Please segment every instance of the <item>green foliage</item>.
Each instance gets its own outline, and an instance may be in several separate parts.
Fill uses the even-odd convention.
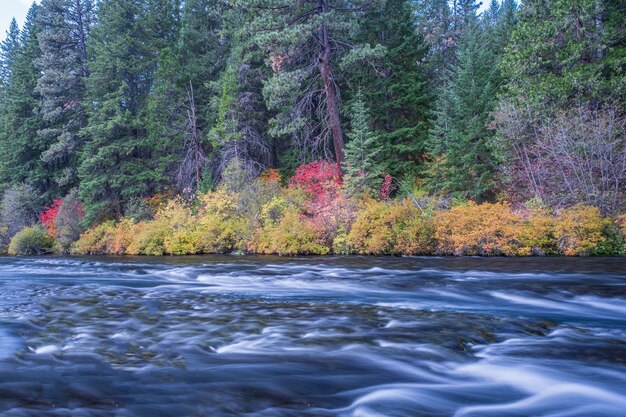
[[[623,29],[625,12],[619,1],[605,0],[558,0],[536,1],[525,2],[520,10],[519,21],[512,34],[511,41],[507,47],[501,63],[502,72],[507,79],[507,94],[513,97],[525,97],[535,108],[567,106],[578,101],[590,101],[596,103],[623,101],[626,96],[626,77],[623,69],[626,62],[626,46]]]
[[[34,63],[41,73],[36,84],[36,90],[40,96],[39,112],[45,124],[38,133],[45,141],[48,147],[41,155],[42,160],[49,165],[59,193],[64,193],[71,188],[77,186],[76,170],[79,160],[80,149],[84,141],[81,131],[87,124],[87,108],[85,99],[89,70],[87,66],[87,39],[95,21],[95,6],[93,0],[42,0],[38,20],[41,25],[41,32],[37,35],[42,55]]]
[[[493,189],[493,174],[495,167],[495,162],[488,143],[491,134],[487,126],[490,120],[490,114],[496,103],[496,94],[498,90],[498,75],[496,70],[494,56],[489,47],[487,33],[475,21],[468,25],[460,40],[457,52],[457,62],[450,67],[447,80],[441,91],[437,100],[434,123],[429,142],[429,151],[431,155],[429,189],[462,197],[481,200],[489,196]]]
[[[353,193],[358,194],[374,190],[380,187],[382,170],[378,161],[378,153],[380,152],[378,138],[370,128],[369,123],[369,112],[364,102],[364,98],[362,93],[359,89],[350,113],[351,129],[348,135],[350,140],[347,144],[345,150],[345,156],[344,169],[346,182]]]
[[[41,7],[34,3],[29,10],[24,27],[20,34],[19,48],[13,52],[9,79],[3,93],[2,112],[0,134],[0,183],[6,184],[3,188],[11,184],[29,183],[50,200],[55,192],[55,186],[51,173],[51,167],[44,163],[40,156],[48,147],[48,142],[37,134],[44,126],[43,119],[37,110],[40,104],[41,97],[36,90],[37,81],[40,73],[36,66],[36,62],[41,56],[38,38],[41,28],[38,16]]]
[[[427,51],[427,45],[418,31],[412,2],[408,0],[389,0],[375,3],[364,15],[357,37],[359,43],[383,47],[385,52],[383,56],[365,60],[346,68],[346,75],[352,84],[360,86],[365,102],[371,114],[370,126],[377,137],[376,141],[379,153],[376,157],[381,169],[394,177],[415,176],[421,171],[429,127],[428,117],[433,98],[429,91],[428,75],[425,71],[425,62]],[[357,96],[353,90],[348,93],[349,102],[356,100]]]
[[[39,255],[49,253],[53,251],[54,240],[42,227],[37,225],[38,226],[26,227],[24,228],[15,235],[11,240],[8,251],[10,255],[20,255],[24,256],[35,255]]]
[[[88,222],[122,215],[125,205],[131,198],[147,196],[167,184],[167,163],[162,158],[168,159],[168,141],[151,141],[147,128],[146,102],[152,88],[157,56],[154,51],[163,48],[171,38],[176,13],[173,0],[151,0],[145,5],[135,0],[104,1],[99,8],[98,25],[93,31],[88,50],[93,58],[89,66],[91,73],[89,80],[88,97],[93,104],[89,112],[90,122],[84,133],[91,137],[84,148],[79,169],[81,199],[85,205]]]

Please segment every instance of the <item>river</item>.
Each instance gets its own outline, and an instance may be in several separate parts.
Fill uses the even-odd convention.
[[[0,415],[5,416],[213,416],[361,416],[542,416],[626,416],[626,258],[390,258],[344,257],[296,258],[214,256],[169,258],[0,258]]]

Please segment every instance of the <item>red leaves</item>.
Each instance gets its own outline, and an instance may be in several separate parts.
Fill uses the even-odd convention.
[[[336,194],[342,184],[340,172],[340,167],[336,164],[321,160],[317,160],[310,163],[299,166],[296,170],[296,174],[290,179],[290,187],[300,187],[312,195],[314,200],[321,200],[325,198],[328,193]]]
[[[381,187],[380,196],[383,201],[385,201],[389,200],[391,194],[394,190],[393,183],[393,178],[391,175],[387,174],[384,177],[384,179]]]
[[[39,218],[49,234],[56,237],[57,230],[56,223],[56,219],[62,202],[61,198],[56,200],[54,200],[52,204],[40,214]]]

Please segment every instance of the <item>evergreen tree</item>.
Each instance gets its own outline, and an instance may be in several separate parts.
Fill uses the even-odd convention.
[[[16,56],[19,46],[20,30],[14,17],[11,22],[9,30],[6,33],[6,37],[0,45],[0,87],[4,89],[8,88],[8,83],[10,79],[11,71],[14,61],[15,63]]]
[[[136,197],[146,196],[164,187],[170,180],[168,173],[163,170],[162,158],[168,158],[167,143],[149,141],[148,132],[147,100],[153,85],[153,79],[159,52],[171,39],[177,3],[167,0],[152,0],[148,2],[136,0],[108,0],[100,3],[98,19],[100,24],[93,30],[90,48],[91,56],[88,96],[93,105],[89,112],[90,123],[84,132],[90,137],[83,150],[79,171],[81,200],[85,203],[87,221],[114,216],[121,216],[127,203]]]
[[[343,159],[344,138],[340,117],[340,93],[338,87],[339,74],[335,69],[350,65],[357,61],[380,55],[380,48],[364,45],[358,46],[351,42],[350,33],[358,29],[358,19],[370,2],[366,0],[349,1],[341,0],[298,0],[287,2],[280,0],[255,0],[250,3],[256,12],[250,26],[258,45],[266,51],[269,65],[275,74],[266,83],[264,92],[269,108],[277,111],[277,115],[272,121],[270,132],[276,136],[292,135],[304,155],[327,154],[327,140],[332,139],[334,158],[339,164]]]
[[[386,51],[385,55],[373,65],[366,63],[357,69],[351,68],[351,83],[363,86],[364,99],[367,103],[373,116],[372,126],[379,140],[380,158],[384,165],[385,172],[399,178],[406,176],[413,178],[418,175],[423,158],[428,135],[428,122],[429,104],[433,99],[428,90],[428,86],[422,64],[427,52],[426,44],[417,30],[413,8],[409,0],[387,0],[366,15],[361,26],[360,42],[371,45],[382,45]]]
[[[494,163],[488,144],[490,133],[487,127],[491,112],[495,105],[498,85],[498,76],[493,55],[488,45],[486,31],[475,22],[469,25],[460,40],[457,53],[457,63],[451,66],[446,84],[441,90],[436,106],[434,124],[430,137],[431,173],[429,188],[434,191],[444,192],[475,199],[484,199],[492,192]]]
[[[87,122],[85,96],[87,79],[89,75],[87,64],[87,38],[94,22],[94,6],[92,0],[42,0],[40,11],[41,32],[38,37],[42,55],[36,63],[41,72],[36,89],[41,97],[40,112],[47,126],[38,133],[51,145],[42,155],[43,161],[54,167],[56,172],[55,178],[59,186],[65,192],[76,185],[76,170],[78,163],[78,153],[84,139],[80,132]]]
[[[531,0],[523,2],[519,15],[519,20],[502,60],[501,67],[504,76],[508,79],[506,91],[508,96],[523,98],[536,108],[546,110],[571,106],[584,101],[598,107],[607,102],[617,101],[623,103],[626,96],[626,38],[623,24],[626,19],[626,11],[622,2],[613,0]]]
[[[350,123],[351,129],[346,136],[350,139],[346,145],[345,152],[346,159],[344,163],[345,179],[352,192],[358,194],[373,190],[380,186],[380,179],[382,172],[378,160],[380,149],[379,139],[370,127],[370,114],[365,102],[365,98],[361,90],[359,90],[351,107],[350,112]]]
[[[40,7],[34,3],[29,10],[24,27],[20,35],[20,46],[16,52],[5,91],[2,120],[4,125],[1,130],[0,145],[0,182],[6,186],[10,184],[28,183],[48,198],[55,194],[54,185],[47,167],[41,159],[41,154],[47,149],[48,145],[43,138],[38,137],[37,133],[43,126],[43,121],[37,110],[41,99],[35,88],[40,74],[34,63],[42,56],[37,37],[41,30],[38,17]]]
[[[433,91],[439,88],[440,84],[445,80],[450,65],[454,64],[458,43],[466,25],[474,20],[480,3],[475,0],[415,0],[418,26],[426,42],[430,46],[425,65],[431,81],[430,85]]]
[[[213,151],[207,134],[215,119],[215,115],[210,106],[214,93],[212,86],[222,74],[231,42],[224,34],[224,20],[229,17],[230,5],[224,2],[216,2],[212,0],[186,0],[182,6],[180,17],[177,21],[176,40],[161,50],[153,89],[149,101],[149,112],[150,116],[149,133],[151,140],[164,143],[169,152],[169,158],[163,158],[163,170],[171,173],[178,190],[189,189],[194,190],[199,186],[196,172],[205,173],[209,170],[208,163]]]

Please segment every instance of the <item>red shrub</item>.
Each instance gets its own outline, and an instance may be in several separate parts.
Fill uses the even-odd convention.
[[[389,200],[390,196],[394,190],[393,182],[393,178],[390,174],[385,174],[383,182],[381,188],[380,195],[382,200],[385,201]]]
[[[39,218],[41,222],[44,226],[49,234],[56,237],[57,232],[56,219],[62,202],[61,198],[53,201],[53,203],[40,214]]]
[[[336,194],[342,184],[339,165],[321,160],[323,161],[314,161],[308,164],[304,164],[298,167],[295,174],[290,181],[290,187],[300,187],[312,195],[314,200],[318,200],[325,199],[328,193]]]

